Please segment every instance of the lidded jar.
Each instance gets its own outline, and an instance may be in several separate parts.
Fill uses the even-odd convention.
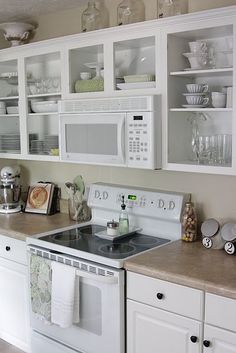
[[[124,0],[118,5],[117,12],[117,24],[119,25],[123,25],[137,22],[141,22],[145,20],[145,7],[142,1],[143,0]]]
[[[187,202],[185,205],[185,206],[182,217],[182,237],[181,235],[182,240],[188,242],[192,242],[196,240],[197,236],[197,217],[195,208],[193,202]]]
[[[96,2],[93,0],[89,0],[88,2],[88,6],[82,14],[81,23],[82,21],[82,32],[86,32],[94,30],[101,29],[102,27],[102,18],[101,13],[96,7]]]
[[[205,248],[210,249],[223,249],[225,242],[222,238],[221,235],[221,229],[220,224],[217,220],[213,218],[209,218],[204,221],[201,226],[202,239],[202,243]]]
[[[161,18],[177,15],[181,14],[180,0],[158,0],[158,17]]]

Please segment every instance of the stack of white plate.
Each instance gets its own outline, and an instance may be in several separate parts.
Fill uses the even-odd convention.
[[[30,153],[33,154],[44,154],[44,141],[42,140],[31,140],[30,147]]]
[[[45,135],[44,146],[44,152],[48,154],[50,154],[52,149],[57,149],[59,147],[58,136],[56,135]]]
[[[1,135],[0,136],[0,146],[1,152],[16,153],[20,153],[20,134],[3,134]]]

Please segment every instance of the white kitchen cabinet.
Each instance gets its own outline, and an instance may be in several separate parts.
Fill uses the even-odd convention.
[[[163,48],[167,48],[165,59],[167,63],[165,67],[165,87],[164,120],[167,138],[164,156],[166,168],[170,170],[175,170],[224,174],[233,174],[235,170],[235,157],[234,141],[235,121],[234,106],[219,108],[212,107],[211,92],[220,92],[227,87],[234,87],[234,73],[235,60],[234,55],[235,19],[223,16],[220,22],[216,19],[211,19],[186,25],[169,27],[163,39]],[[186,102],[188,92],[186,86],[191,83],[200,84],[205,84],[209,86],[209,93],[205,96],[210,99],[208,105],[191,106]],[[204,59],[201,69],[192,69],[188,60],[183,54],[190,53],[189,42],[203,41],[208,49],[208,53]]]
[[[172,352],[177,353],[193,352],[206,353],[236,353],[236,326],[235,322],[236,300],[200,291],[196,289],[190,288],[154,278],[134,273],[128,271],[127,278],[127,353],[168,353]],[[186,302],[186,308],[182,307],[182,302]],[[206,314],[203,318],[203,312]]]
[[[172,352],[177,353],[197,353],[201,352],[201,338],[202,324],[196,320],[189,319],[169,312],[151,307],[128,299],[127,304],[127,353],[168,353]]]
[[[204,325],[204,336],[203,347],[204,345],[203,353],[235,353],[236,351],[236,333],[235,333],[215,327],[208,325]]]
[[[29,323],[28,300],[28,286],[27,277],[26,254],[26,247],[24,242],[9,238],[9,242],[7,241],[7,237],[0,236],[1,243],[0,248],[0,338],[5,340],[26,352],[29,352]]]

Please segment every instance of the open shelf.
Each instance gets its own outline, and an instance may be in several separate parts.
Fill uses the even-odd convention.
[[[227,74],[232,74],[233,72],[233,68],[231,67],[229,68],[211,69],[198,70],[194,70],[178,71],[170,72],[171,77],[172,76],[188,77],[192,77],[199,76],[197,77],[204,76],[218,75],[222,75],[224,76]]]
[[[184,112],[188,111],[199,112],[232,112],[232,108],[171,108],[170,111],[173,112]]]

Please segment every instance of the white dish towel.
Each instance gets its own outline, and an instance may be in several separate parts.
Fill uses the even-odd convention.
[[[76,279],[76,268],[57,262],[52,262],[51,266],[52,270],[52,281],[51,304],[51,322],[58,325],[63,328],[67,328],[71,326],[76,318],[76,322],[79,322],[79,315],[78,311],[79,305],[78,301],[79,299],[79,291],[78,284],[80,278]],[[74,308],[78,312],[76,313],[74,312]]]

